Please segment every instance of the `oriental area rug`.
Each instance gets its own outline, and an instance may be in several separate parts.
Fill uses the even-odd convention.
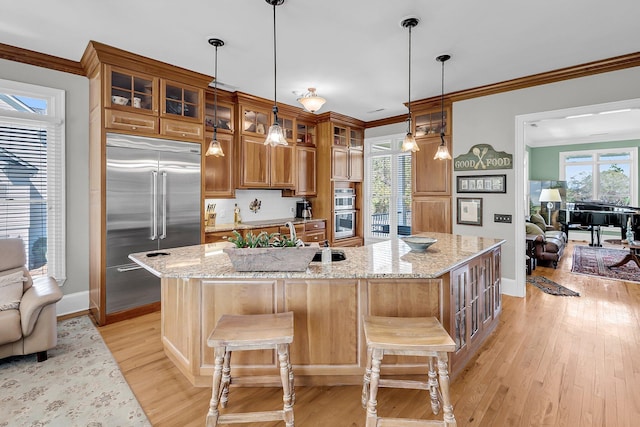
[[[48,360],[38,363],[34,355],[7,358],[0,361],[0,426],[15,427],[37,426],[74,427],[139,427],[151,425],[120,371],[118,366],[99,333],[87,315],[58,322],[58,345],[48,352]]]
[[[623,259],[628,254],[628,250],[601,247],[575,246],[573,255],[572,270],[573,273],[589,275],[618,280],[636,282],[640,282],[640,268],[633,262],[629,262],[621,266],[609,269],[607,266],[612,265]]]
[[[545,277],[541,276],[527,276],[527,283],[532,285],[538,288],[544,292],[548,294],[560,296],[580,296],[579,293],[574,291],[559,284]]]

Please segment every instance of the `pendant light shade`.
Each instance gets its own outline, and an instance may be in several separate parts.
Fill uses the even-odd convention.
[[[264,144],[273,146],[284,145],[288,145],[278,118],[277,95],[277,78],[276,31],[276,7],[283,4],[285,0],[266,0],[267,3],[273,6],[273,41],[274,63],[274,104],[273,108],[274,120],[268,131]]]
[[[214,38],[210,38],[208,41],[211,45],[215,47],[214,76],[214,129],[213,138],[209,145],[205,155],[208,156],[223,157],[224,153],[220,143],[217,139],[217,128],[218,124],[217,117],[217,82],[218,80],[217,65],[218,47],[224,46],[224,42],[220,39]]]
[[[441,126],[440,133],[441,143],[437,151],[434,156],[434,159],[439,160],[449,160],[452,158],[447,147],[447,143],[445,139],[445,132],[446,126],[444,112],[444,63],[451,58],[450,55],[446,55],[437,56],[436,60],[442,63],[442,79],[441,102]]]
[[[412,17],[403,20],[401,23],[402,27],[409,29],[408,67],[408,109],[407,128],[407,132],[402,144],[401,149],[403,151],[408,151],[415,152],[419,151],[418,145],[413,135],[412,130],[411,105],[411,40],[412,28],[416,26],[419,22],[419,18]]]
[[[326,100],[316,94],[316,88],[308,88],[308,92],[301,97],[296,100],[301,103],[306,110],[312,113],[314,113],[320,109],[324,104]]]

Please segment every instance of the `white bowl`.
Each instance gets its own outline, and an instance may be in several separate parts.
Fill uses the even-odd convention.
[[[425,252],[427,248],[437,242],[437,240],[429,237],[413,236],[408,236],[401,239],[411,248],[411,252]]]
[[[121,105],[127,105],[127,104],[129,101],[129,99],[124,97],[118,96],[112,96],[112,101],[114,104]]]

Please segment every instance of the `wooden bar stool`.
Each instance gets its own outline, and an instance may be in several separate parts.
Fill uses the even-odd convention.
[[[207,340],[207,345],[214,348],[215,364],[213,379],[212,396],[206,422],[207,427],[214,427],[219,424],[251,423],[259,421],[285,421],[287,427],[294,427],[294,419],[293,406],[295,400],[294,385],[294,378],[289,356],[289,345],[293,340],[294,329],[293,322],[293,312],[286,313],[251,315],[223,315],[218,321],[215,328]],[[277,352],[284,397],[284,406],[282,410],[259,412],[250,412],[219,415],[218,404],[225,408],[228,402],[229,386],[231,382],[230,369],[230,359],[233,351],[254,350],[263,350],[274,348]]]
[[[455,351],[455,343],[435,317],[416,318],[364,316],[364,329],[367,345],[367,365],[363,382],[362,401],[363,407],[367,409],[366,427],[401,426],[442,426],[449,427],[457,426],[449,396],[448,353]],[[377,393],[379,387],[388,387],[429,390],[433,414],[439,414],[442,405],[443,421],[400,418],[382,418],[377,416]],[[425,356],[429,358],[428,381],[385,379],[380,379],[380,366],[384,355]],[[438,376],[435,368],[437,363]]]

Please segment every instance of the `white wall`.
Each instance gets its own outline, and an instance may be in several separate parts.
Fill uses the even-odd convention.
[[[524,178],[523,169],[523,146],[516,147],[516,140],[522,140],[522,136],[516,135],[516,116],[546,111],[636,98],[640,97],[640,67],[618,71],[518,90],[454,103],[453,112],[454,157],[467,153],[472,146],[478,144],[491,144],[496,150],[514,154],[514,169],[493,171],[484,173],[507,173],[507,194],[481,194],[475,195],[483,198],[483,227],[458,225],[454,223],[453,232],[457,234],[466,234],[500,238],[507,240],[503,248],[502,272],[505,292],[512,295],[524,296],[524,217],[520,212],[516,212],[516,186],[522,186]],[[510,224],[493,223],[493,213],[513,214],[514,223]],[[455,200],[457,196],[454,184],[453,211],[455,216]],[[463,175],[470,172],[453,173]]]
[[[66,152],[65,156],[66,166],[66,217],[67,279],[62,289],[66,297],[74,294],[74,300],[83,306],[68,309],[74,311],[88,308],[89,270],[89,240],[88,233],[89,189],[88,185],[89,173],[88,160],[89,82],[86,77],[56,71],[43,68],[0,59],[0,78],[10,80],[65,90],[66,98]]]

